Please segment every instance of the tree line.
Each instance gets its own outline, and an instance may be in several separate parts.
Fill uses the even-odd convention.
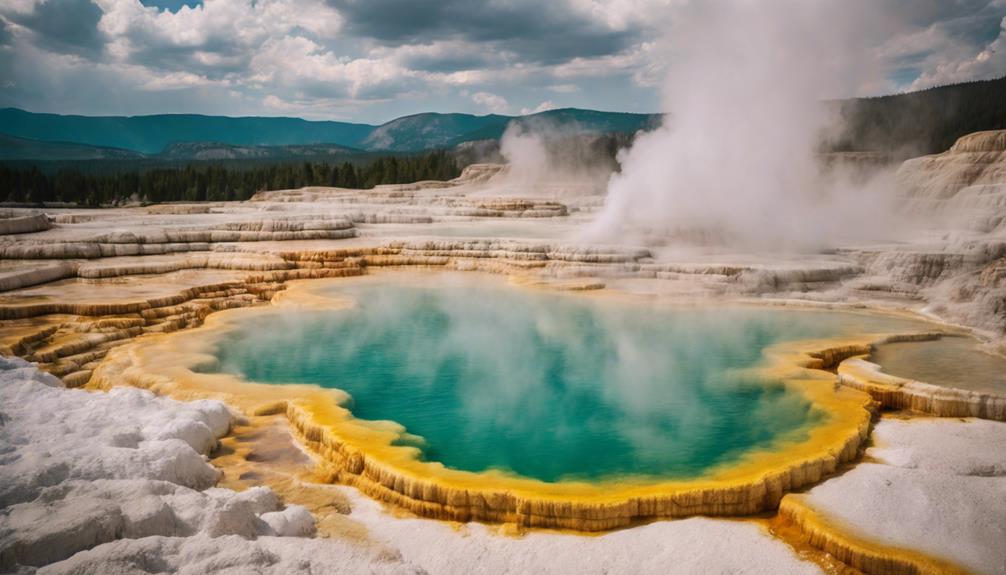
[[[1006,77],[996,79],[943,86],[906,94],[833,102],[844,124],[844,132],[829,146],[836,151],[871,151],[887,153],[897,160],[924,154],[944,152],[960,137],[977,131],[1006,129]]]
[[[365,163],[344,162],[340,165],[323,162],[302,162],[238,167],[215,164],[206,165],[190,164],[182,168],[158,168],[146,170],[126,170],[109,173],[92,173],[78,167],[64,167],[51,173],[35,165],[25,166],[0,165],[0,201],[15,203],[41,203],[64,202],[93,207],[115,205],[130,201],[153,203],[175,201],[189,202],[246,200],[258,191],[297,188],[308,186],[329,186],[360,189],[368,189],[380,184],[397,184],[425,180],[448,180],[460,175],[460,168],[454,156],[444,151],[434,151],[422,155],[382,156]]]

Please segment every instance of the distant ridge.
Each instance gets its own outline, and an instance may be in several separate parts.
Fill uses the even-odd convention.
[[[373,151],[415,152],[435,148],[442,148],[477,139],[494,139],[500,137],[510,122],[550,121],[587,131],[631,133],[655,124],[660,116],[649,114],[632,114],[572,109],[552,110],[528,116],[520,116],[423,113],[399,118],[379,126],[329,121],[312,121],[296,118],[272,117],[231,117],[178,114],[124,117],[97,117],[35,113],[13,108],[0,109],[0,134],[37,141],[62,142],[126,150],[145,155],[169,154],[172,145],[209,142],[236,147],[291,146],[322,144]]]
[[[170,144],[185,142],[212,142],[243,146],[266,146],[329,143],[355,148],[374,129],[371,125],[321,121],[316,122],[295,118],[246,117],[242,118],[180,114],[122,117],[96,117],[34,113],[14,108],[0,109],[0,133],[22,138],[44,141],[59,141],[130,150],[144,154],[158,154]]]
[[[510,124],[559,128],[568,133],[630,134],[657,126],[663,116],[566,108],[520,116],[425,113],[409,115],[376,125],[282,117],[231,117],[182,114],[120,117],[94,117],[35,113],[13,108],[0,109],[0,134],[11,137],[0,141],[0,160],[58,160],[129,159],[130,154],[171,160],[321,157],[370,152],[412,153],[484,140],[498,140]],[[846,130],[824,147],[831,151],[879,151],[894,160],[944,151],[961,136],[983,130],[1006,129],[1006,77],[944,86],[916,92],[871,98],[828,101],[823,104],[837,110],[846,120]]]
[[[142,159],[144,155],[134,151],[117,148],[96,146],[69,142],[53,141],[42,141],[11,136],[0,134],[0,161],[48,159],[70,161],[109,160],[125,160]]]

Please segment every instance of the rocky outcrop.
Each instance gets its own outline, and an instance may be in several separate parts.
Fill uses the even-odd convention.
[[[0,217],[0,235],[25,234],[48,230],[52,228],[52,224],[48,217],[44,214],[35,214],[31,215],[6,217]]]

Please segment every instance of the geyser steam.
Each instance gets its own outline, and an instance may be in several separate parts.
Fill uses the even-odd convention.
[[[867,211],[859,200],[862,191],[840,183],[834,173],[823,175],[817,151],[832,124],[822,100],[853,90],[866,71],[854,35],[862,20],[865,5],[857,2],[778,0],[763,1],[721,0],[694,2],[675,11],[667,42],[668,72],[664,93],[667,116],[661,128],[639,136],[632,147],[620,155],[622,170],[610,179],[606,206],[591,230],[593,237],[604,240],[634,238],[729,243],[758,248],[817,248],[833,239],[876,225],[869,219],[885,212],[874,188]]]
[[[488,195],[554,196],[602,195],[608,178],[617,167],[614,151],[628,143],[629,134],[600,134],[571,122],[560,123],[538,118],[510,123],[500,141],[500,155],[508,167],[503,177],[498,179],[484,193]]]

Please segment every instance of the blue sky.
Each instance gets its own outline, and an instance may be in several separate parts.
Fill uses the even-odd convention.
[[[426,111],[517,114],[559,106],[642,112],[660,111],[667,35],[672,33],[676,11],[691,0],[90,0],[8,0],[0,3],[0,104],[38,111],[95,115],[124,115],[182,112],[235,115],[285,115],[379,123],[401,115]],[[860,38],[876,74],[849,78],[841,90],[826,97],[873,95],[1006,74],[1006,0],[812,0],[838,3],[865,23]],[[781,4],[800,0],[762,0]],[[754,0],[704,0],[724,3]]]

